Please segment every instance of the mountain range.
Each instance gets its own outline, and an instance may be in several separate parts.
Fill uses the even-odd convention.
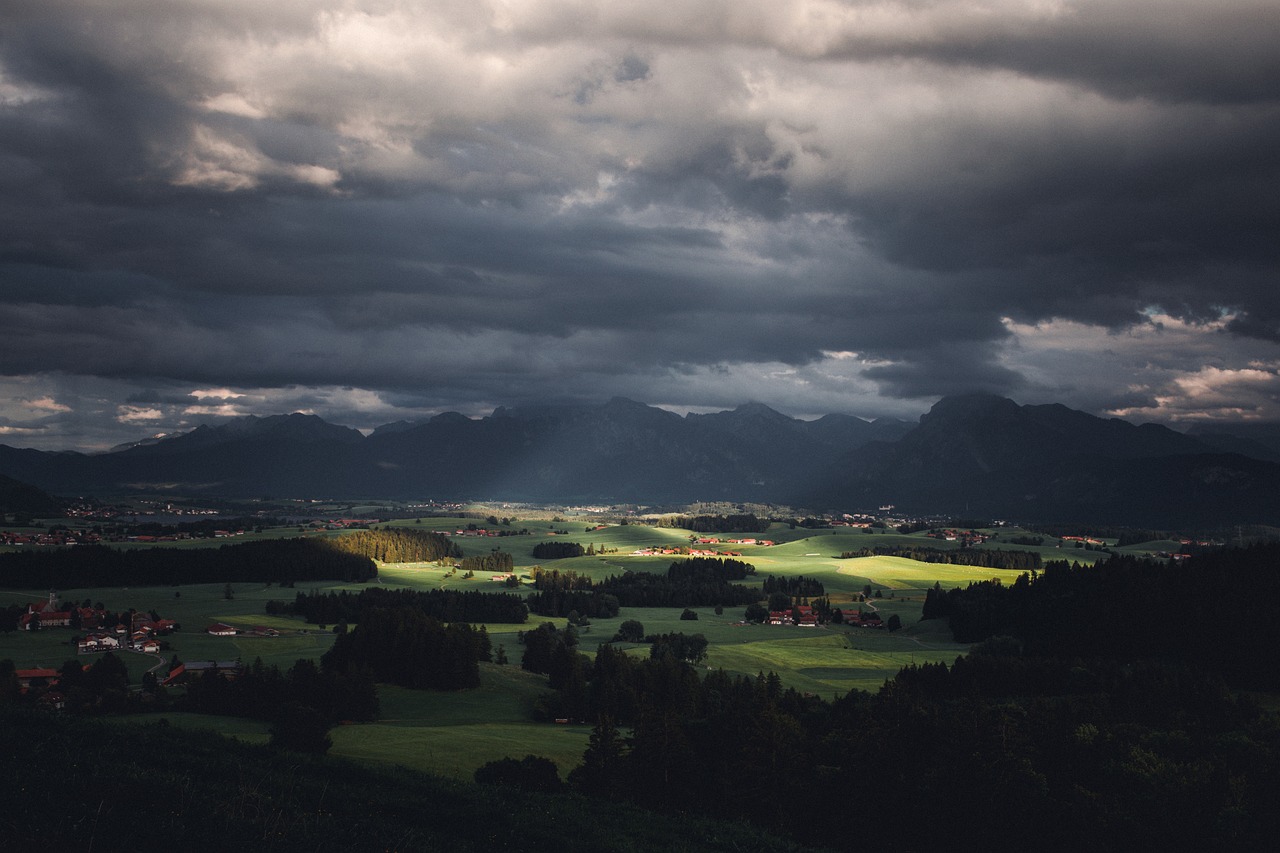
[[[1021,519],[1163,526],[1280,521],[1280,433],[1257,428],[1250,434],[1205,431],[1190,435],[1149,423],[1139,426],[1054,405],[1025,405],[989,394],[942,398],[917,424],[831,414],[810,422],[791,418],[757,402],[730,411],[682,416],[619,397],[599,406],[500,408],[482,419],[449,412],[422,422],[400,422],[380,427],[368,435],[306,414],[249,417],[99,454],[22,450],[0,445],[0,473],[63,496],[151,491],[230,496],[318,497],[467,498],[549,502],[672,503],[717,500],[783,503],[818,510],[858,510],[893,503],[905,512],[999,516]]]

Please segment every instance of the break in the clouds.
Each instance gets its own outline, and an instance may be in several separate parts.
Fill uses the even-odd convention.
[[[618,394],[679,410],[707,410],[757,399],[794,414],[916,415],[943,394],[978,389],[1150,421],[1280,419],[1280,6],[1255,0],[846,0],[698,2],[398,2],[394,0],[120,0],[10,0],[0,15],[0,440],[17,446],[94,447],[244,414],[308,411],[354,426],[535,401],[599,401]]]

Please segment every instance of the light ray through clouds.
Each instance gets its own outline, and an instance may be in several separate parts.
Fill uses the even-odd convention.
[[[232,0],[11,0],[0,14],[0,436],[19,446],[97,448],[226,417],[304,410],[365,430],[389,421],[538,401],[599,402],[617,394],[687,412],[758,400],[803,417],[831,411],[913,418],[941,395],[978,389],[1145,421],[1280,420],[1280,246],[1280,88],[1280,6],[1248,0],[883,0],[702,0],[660,10],[643,2],[295,0],[266,5]]]

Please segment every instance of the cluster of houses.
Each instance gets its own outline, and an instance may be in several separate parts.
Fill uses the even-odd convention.
[[[696,544],[719,544],[723,542],[727,544],[731,544],[755,546],[772,546],[776,544],[773,540],[750,538],[746,538],[722,539],[714,537],[701,537],[696,540]]]
[[[0,531],[0,544],[18,546],[70,546],[80,544],[94,544],[102,540],[98,533],[63,530],[36,533],[7,531]]]
[[[87,654],[118,650],[130,650],[156,654],[161,648],[158,637],[166,635],[179,627],[174,620],[152,618],[144,613],[117,614],[99,606],[62,605],[56,592],[51,591],[47,599],[29,604],[26,613],[19,617],[18,626],[20,630],[31,630],[64,627],[74,627],[86,631],[85,635],[74,638],[78,654]],[[121,621],[126,615],[129,623]]]
[[[316,520],[309,522],[306,526],[313,530],[331,530],[364,529],[373,524],[379,523],[380,519],[335,518],[335,519]]]
[[[822,622],[817,610],[809,605],[796,605],[791,608],[779,611],[769,611],[768,625],[796,625],[800,627],[818,627]],[[833,617],[838,613],[843,623],[859,627],[878,628],[885,627],[879,614],[875,612],[864,612],[854,609],[832,610]]]
[[[685,547],[650,547],[632,551],[631,556],[682,556],[705,557],[740,557],[743,553],[735,551],[723,551]]]
[[[91,631],[85,635],[76,639],[77,653],[84,655],[121,649],[150,654],[158,654],[162,647],[159,637],[168,635],[179,627],[176,621],[167,619],[153,619],[148,614],[131,613],[131,624],[127,626],[119,622],[110,630]],[[81,628],[101,627],[96,620],[88,620],[82,617]]]
[[[794,607],[778,611],[770,611],[769,615],[768,624],[773,625],[797,625],[801,627],[817,627],[820,622],[818,612],[811,605],[798,605]]]
[[[62,529],[45,532],[28,532],[0,531],[0,544],[16,546],[46,546],[65,547],[88,544],[131,542],[148,544],[173,542],[190,540],[196,538],[191,532],[178,532],[162,534],[121,534],[103,535],[93,531]],[[243,535],[245,530],[216,530],[211,534],[215,538],[225,538]]]
[[[929,531],[925,536],[936,540],[960,543],[962,547],[968,547],[985,543],[990,538],[988,534],[973,530],[942,529]]]
[[[884,623],[878,612],[861,612],[857,610],[841,610],[842,620],[844,624],[870,628],[884,628]]]

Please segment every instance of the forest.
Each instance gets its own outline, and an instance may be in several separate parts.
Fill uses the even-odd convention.
[[[334,592],[309,594],[299,591],[291,603],[273,600],[266,603],[267,614],[301,615],[308,623],[330,625],[359,622],[363,611],[372,607],[406,607],[418,610],[424,615],[441,622],[484,622],[521,624],[527,620],[528,607],[519,595],[505,592],[485,592],[470,590],[436,589],[422,590],[369,587],[356,592],[343,590]]]
[[[544,541],[533,546],[531,554],[535,559],[558,559],[578,557],[583,556],[587,550],[578,542],[570,542]]]
[[[657,526],[689,530],[696,533],[754,533],[766,531],[770,523],[768,519],[762,519],[751,513],[727,515],[667,516],[658,520]]]
[[[513,555],[495,549],[488,554],[468,556],[464,558],[458,563],[458,567],[465,572],[483,571],[497,573],[511,572],[514,567]]]
[[[0,553],[0,586],[11,588],[85,588],[111,586],[158,586],[199,583],[272,582],[287,585],[300,581],[327,580],[366,582],[378,574],[372,559],[336,548],[333,539],[296,538],[267,540],[212,547],[118,549],[97,545],[84,545],[66,549],[28,550]]]
[[[956,641],[970,643],[1001,635],[1013,636],[1035,655],[1069,652],[1090,658],[1175,660],[1193,663],[1223,674],[1234,686],[1280,689],[1280,670],[1275,657],[1260,651],[1280,649],[1280,624],[1270,611],[1270,603],[1280,599],[1280,542],[1208,553],[1180,561],[1156,562],[1117,554],[1089,568],[1060,561],[1047,564],[1042,572],[1025,574],[1009,585],[989,580],[950,590],[932,589],[927,594],[922,618],[947,618]],[[1227,595],[1230,603],[1211,618],[1202,603],[1211,600],[1220,602]]]
[[[385,528],[378,530],[362,530],[346,534],[332,539],[334,546],[344,551],[386,563],[419,562],[432,562],[443,559],[460,558],[464,555],[458,545],[442,533],[401,528]]]
[[[368,607],[361,612],[360,623],[351,631],[340,634],[332,648],[321,657],[321,665],[326,672],[369,671],[376,681],[418,689],[454,690],[478,687],[480,683],[478,662],[492,660],[491,644],[485,626],[475,628],[466,622],[442,623],[413,607]]]
[[[571,610],[592,618],[616,616],[620,607],[673,607],[736,606],[758,601],[762,596],[758,590],[729,581],[744,579],[755,571],[752,565],[734,559],[693,558],[672,562],[666,575],[628,571],[598,582],[576,572],[538,569],[533,572],[534,590],[526,600],[531,611],[542,616],[567,616]]]

